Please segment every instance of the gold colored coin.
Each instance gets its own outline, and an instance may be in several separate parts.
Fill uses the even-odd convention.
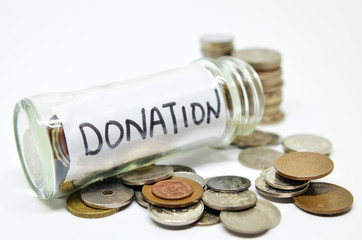
[[[152,191],[153,185],[144,185],[142,189],[142,193],[145,200],[150,203],[157,206],[161,207],[170,208],[175,208],[186,207],[192,205],[196,203],[201,199],[203,192],[203,187],[198,183],[192,180],[186,178],[178,177],[173,177],[169,180],[174,180],[183,181],[190,184],[191,185],[193,189],[193,193],[188,197],[182,199],[174,200],[163,199],[158,197],[152,193]]]
[[[66,201],[66,207],[69,212],[74,215],[78,217],[87,218],[100,218],[104,217],[109,216],[119,211],[119,208],[109,209],[98,209],[89,207],[82,202],[81,199],[80,192],[78,191],[69,195]]]
[[[275,162],[274,166],[278,174],[284,177],[295,180],[311,180],[320,178],[326,176],[333,171],[334,165],[332,160],[328,157],[324,155],[318,153],[310,152],[294,152],[290,153],[287,153],[278,158]]]
[[[330,215],[339,214],[343,213],[347,211],[352,207],[353,201],[353,195],[346,189],[336,185],[328,183],[317,182],[310,183],[308,191],[301,195],[293,198],[295,204],[300,208],[308,212],[316,214],[325,215]]]
[[[267,115],[269,116],[264,115],[261,122],[262,124],[266,124],[277,123],[283,120],[285,116],[283,112],[280,109],[280,111],[272,115]]]
[[[277,68],[279,69],[268,71],[258,71],[257,74],[258,74],[260,79],[263,81],[263,80],[267,80],[271,78],[281,77],[282,73],[282,72],[281,68]]]

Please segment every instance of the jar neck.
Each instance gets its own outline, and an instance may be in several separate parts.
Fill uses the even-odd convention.
[[[247,135],[251,133],[261,121],[264,110],[264,99],[263,88],[259,77],[253,68],[247,63],[237,58],[231,57],[222,57],[215,60],[213,59],[201,59],[197,61],[205,66],[216,78],[222,90],[227,110],[228,118],[226,131],[224,135],[221,139],[224,139],[223,145],[229,144],[237,135]]]

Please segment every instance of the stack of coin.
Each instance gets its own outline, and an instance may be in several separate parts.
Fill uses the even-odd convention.
[[[216,58],[227,55],[231,55],[231,54],[233,50],[233,36],[224,34],[206,34],[208,35],[203,35],[200,40],[201,44],[201,51],[203,56],[205,57]]]
[[[280,121],[284,118],[284,114],[280,107],[282,100],[282,87],[283,85],[281,65],[281,54],[278,52],[273,50],[260,48],[253,48],[251,49],[244,49],[233,52],[232,56],[239,58],[245,61],[251,65],[255,69],[259,76],[263,86],[264,92],[265,107],[264,111],[264,115],[262,119],[262,123],[268,124],[269,123],[275,123]]]

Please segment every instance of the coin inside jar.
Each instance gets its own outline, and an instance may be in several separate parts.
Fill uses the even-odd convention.
[[[192,185],[184,181],[176,180],[165,180],[155,183],[152,188],[152,193],[156,196],[163,199],[170,200],[175,200],[182,199],[188,197],[193,193],[193,190]]]

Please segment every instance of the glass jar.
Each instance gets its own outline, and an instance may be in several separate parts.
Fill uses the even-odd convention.
[[[224,57],[214,60],[205,58],[196,61],[186,67],[144,77],[122,81],[75,92],[42,94],[22,99],[16,105],[14,111],[14,129],[18,151],[24,171],[31,186],[40,198],[45,199],[64,195],[101,179],[125,172],[202,146],[223,147],[231,143],[236,135],[246,135],[252,132],[263,116],[264,103],[263,90],[259,77],[250,65],[234,57]]]

